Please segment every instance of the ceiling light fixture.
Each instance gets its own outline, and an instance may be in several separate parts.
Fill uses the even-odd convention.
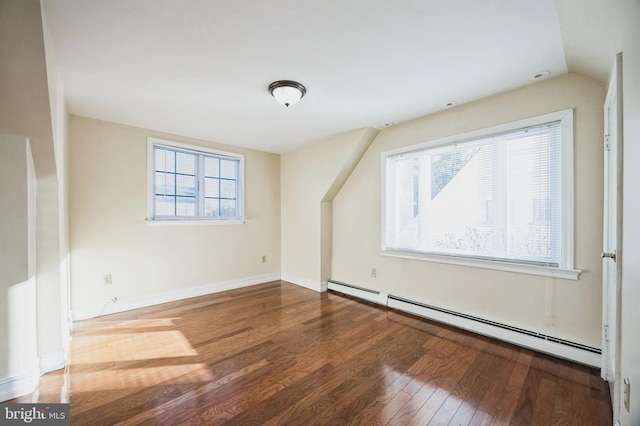
[[[296,103],[306,94],[306,88],[301,84],[297,82],[288,80],[281,80],[273,82],[269,85],[268,90],[279,103],[287,107]]]

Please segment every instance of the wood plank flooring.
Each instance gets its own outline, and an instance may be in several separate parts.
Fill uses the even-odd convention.
[[[264,425],[612,425],[611,407],[607,387],[597,370],[329,292],[321,294],[280,281],[127,312],[75,323],[69,368],[44,375],[36,392],[11,402],[69,402],[72,425],[150,424],[179,425],[203,424]]]

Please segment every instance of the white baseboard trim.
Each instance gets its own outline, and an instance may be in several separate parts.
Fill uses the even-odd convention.
[[[61,350],[41,355],[40,354],[39,361],[40,374],[43,374],[60,369],[63,369],[65,366],[65,353],[63,349],[59,349]]]
[[[39,381],[39,376],[35,375],[23,375],[8,378],[0,381],[0,401],[5,401],[31,393],[36,389]]]
[[[308,278],[300,277],[294,275],[283,273],[281,275],[281,279],[290,283],[313,290],[317,292],[323,292],[327,291],[327,282],[322,282],[309,279]]]
[[[338,282],[328,282],[328,289],[329,289],[378,304],[386,306],[388,299],[388,293],[375,290],[373,290]]]
[[[146,307],[220,292],[245,287],[251,286],[281,279],[280,274],[275,273],[216,283],[180,290],[162,293],[129,300],[125,299],[103,306],[83,307],[77,308],[73,310],[73,321],[77,321]]]
[[[26,374],[10,377],[0,380],[0,402],[2,402],[22,396],[34,392],[39,384],[40,372],[38,369],[38,359],[33,359],[33,370],[31,374]]]
[[[435,307],[430,307],[421,303],[395,296],[391,296],[387,293],[338,282],[329,282],[329,289],[386,306],[418,316],[446,324],[537,351],[546,353],[597,368],[601,366],[601,356],[597,349],[565,340],[544,335],[526,330],[476,318]]]

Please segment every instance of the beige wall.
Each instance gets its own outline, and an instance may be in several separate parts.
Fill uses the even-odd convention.
[[[37,372],[35,281],[36,262],[35,247],[35,172],[28,140],[22,136],[0,134],[0,212],[0,283],[0,370],[0,383]],[[0,396],[7,392],[6,388],[0,386]]]
[[[59,209],[63,209],[60,203],[58,164],[55,157],[55,143],[64,144],[64,137],[58,137],[64,130],[65,116],[64,99],[55,63],[51,40],[42,11],[40,0],[0,1],[0,94],[0,132],[19,135],[29,140],[37,182],[34,186],[33,197],[35,229],[31,243],[34,250],[33,274],[29,274],[34,293],[28,297],[36,303],[37,315],[37,332],[29,333],[37,342],[37,353],[40,357],[40,371],[44,372],[63,367],[63,335],[61,324],[60,257],[61,237]],[[15,392],[29,392],[31,383],[26,377],[11,377],[12,383],[0,382],[0,393],[8,389],[9,394],[16,396]],[[19,303],[8,303],[13,312],[29,312]],[[10,349],[2,345],[0,351],[2,358],[11,353]],[[10,331],[14,333],[22,333],[18,328],[11,326]],[[4,276],[5,270],[0,267],[0,276]],[[32,374],[38,374],[37,365]]]
[[[230,282],[280,273],[280,188],[279,159],[277,155],[163,134],[143,129],[72,116],[69,123],[70,151],[69,215],[72,305],[74,313],[84,310],[82,317],[96,315],[112,295],[119,298],[113,309],[159,295],[179,292],[198,287]],[[245,154],[245,225],[149,226],[146,221],[147,204],[147,140],[149,136]],[[101,276],[106,273],[112,274],[112,285],[103,285]],[[268,260],[262,263],[263,254]]]
[[[602,112],[605,91],[604,84],[580,75],[567,75],[448,110],[383,130],[373,142],[353,173],[333,202],[333,255],[332,279],[388,292],[396,295],[536,331],[600,348],[601,300],[601,262],[599,257],[602,237],[602,163],[601,142],[603,121]],[[574,107],[575,203],[575,267],[584,270],[578,281],[565,280],[529,275],[381,256],[381,151],[427,141],[560,110]],[[377,267],[377,278],[370,277],[370,267]]]
[[[38,179],[55,175],[55,166],[47,70],[46,63],[42,16],[39,0],[24,0],[20,1],[0,0],[0,75],[0,129],[6,133],[25,135],[29,138],[36,171]]]
[[[29,148],[27,137],[3,134],[0,133],[0,194],[2,194],[0,206],[0,236],[0,260],[2,260],[2,273],[0,280],[4,283],[12,284],[24,281],[30,277],[28,273],[30,264],[28,254],[29,235],[28,218],[29,185],[27,168],[28,164],[27,155]]]
[[[283,279],[319,291],[330,275],[331,201],[339,189],[346,180],[366,149],[377,133],[375,129],[365,128],[340,135],[284,154],[281,159],[282,229],[282,263],[281,268]]]
[[[66,200],[65,182],[67,177],[65,172],[66,164],[64,153],[67,146],[66,130],[67,122],[67,114],[62,85],[57,67],[55,50],[44,11],[41,7],[41,19],[43,38],[53,150],[50,154],[55,164],[55,174],[43,176],[38,179],[37,202],[37,290],[38,330],[38,352],[40,356],[40,366],[43,373],[64,367],[64,354],[69,338],[69,326],[66,322],[66,301],[68,297],[67,276],[64,260],[68,251],[68,234],[66,224]]]

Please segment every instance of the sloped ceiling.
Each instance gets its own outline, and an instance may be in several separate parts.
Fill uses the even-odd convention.
[[[563,47],[569,72],[581,73],[603,82],[608,81],[616,53],[621,51],[622,34],[623,28],[622,24],[621,8],[617,1],[583,0],[556,0],[556,3],[563,41]],[[640,27],[640,15],[634,19]]]
[[[448,102],[464,103],[535,82],[529,77],[545,70],[553,77],[574,69],[600,79],[607,77],[602,65],[580,62],[585,53],[580,50],[581,23],[576,30],[572,13],[581,8],[578,1],[550,0],[523,1],[503,0],[418,0],[394,2],[383,0],[347,0],[340,2],[186,0],[182,1],[166,0],[48,0],[45,4],[69,111],[74,114],[176,134],[279,153],[340,133],[364,127],[382,128],[385,123],[397,123],[444,109]],[[287,109],[275,101],[266,90],[270,82],[283,79],[297,80],[307,87],[307,95],[297,104]],[[589,10],[581,12],[580,20],[593,16]]]

